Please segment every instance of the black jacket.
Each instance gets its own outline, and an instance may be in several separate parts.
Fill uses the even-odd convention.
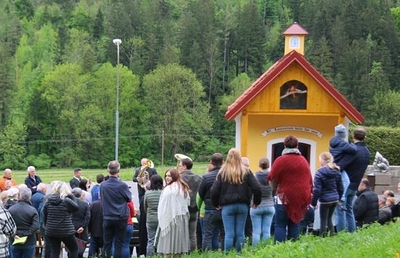
[[[211,189],[211,198],[212,204],[216,207],[222,206],[230,204],[243,203],[249,204],[253,193],[254,197],[253,201],[255,205],[259,205],[261,201],[261,190],[260,186],[258,182],[252,173],[248,171],[246,175],[245,180],[242,184],[231,184],[227,182],[222,181],[221,176],[217,175],[216,181],[214,183]]]
[[[366,142],[358,142],[354,144],[357,146],[357,152],[354,157],[353,162],[349,164],[346,168],[346,171],[349,177],[350,182],[349,189],[353,190],[357,190],[358,187],[364,175],[370,161],[370,152],[365,143]]]
[[[79,236],[76,232],[76,236],[86,241],[88,241],[88,227],[91,215],[90,210],[88,203],[83,201],[77,198],[77,202],[79,207],[77,211],[72,214],[72,219],[74,226],[75,230],[77,230],[81,227],[85,229],[84,230]]]
[[[44,224],[46,235],[51,236],[60,237],[64,237],[76,234],[75,233],[75,229],[72,220],[72,213],[78,210],[79,208],[76,198],[72,195],[68,196],[63,199],[62,200],[58,194],[51,194],[44,205],[43,211],[44,217]]]
[[[36,237],[35,233],[39,228],[39,217],[36,209],[28,202],[20,200],[14,205],[9,208],[9,211],[14,220],[17,227],[16,235],[20,236],[18,237],[26,236],[28,237],[26,241],[22,246],[34,245],[36,242]]]
[[[206,211],[207,210],[211,210],[215,209],[211,201],[211,187],[212,187],[219,170],[220,170],[220,167],[215,167],[214,169],[204,175],[201,184],[200,183],[199,194],[200,198],[204,201]]]
[[[102,205],[100,200],[93,202],[90,206],[90,211],[91,215],[89,224],[88,229],[89,233],[94,237],[103,237],[103,216]]]
[[[354,203],[354,211],[355,219],[357,223],[357,226],[361,226],[364,224],[369,224],[374,222],[378,220],[379,210],[379,203],[377,194],[373,192],[368,188],[356,194],[358,195],[358,197]]]
[[[34,178],[36,179],[32,179],[29,175],[25,178],[25,183],[32,192],[32,195],[36,193],[37,189],[37,185],[42,182],[41,178],[39,176],[35,175]]]

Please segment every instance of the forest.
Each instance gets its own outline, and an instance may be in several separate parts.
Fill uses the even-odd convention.
[[[124,167],[138,165],[141,157],[147,157],[156,162],[175,162],[174,153],[184,153],[199,161],[207,161],[213,152],[226,153],[234,144],[234,122],[225,120],[224,115],[228,106],[256,79],[284,55],[284,39],[281,33],[295,21],[307,30],[305,56],[365,117],[364,125],[396,127],[400,124],[400,1],[394,0],[108,0],[0,0],[0,153],[0,166],[20,169],[32,164],[40,168],[81,166],[87,168],[103,167],[114,158],[117,110],[119,121],[119,160]],[[118,50],[112,39],[122,39]]]

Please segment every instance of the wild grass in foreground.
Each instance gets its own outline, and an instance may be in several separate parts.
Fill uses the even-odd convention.
[[[400,222],[388,225],[382,226],[378,224],[374,224],[367,228],[359,230],[354,233],[343,232],[335,236],[323,238],[311,235],[302,236],[300,240],[295,242],[288,242],[281,244],[274,245],[269,241],[256,247],[245,246],[240,257],[257,257],[262,258],[266,257],[281,258],[302,258],[306,257],[311,258],[337,258],[341,257],[358,258],[395,258],[400,257]],[[235,251],[223,256],[221,252],[207,252],[205,253],[194,253],[182,257],[198,258],[196,257],[219,258],[222,256],[227,257],[238,257]]]

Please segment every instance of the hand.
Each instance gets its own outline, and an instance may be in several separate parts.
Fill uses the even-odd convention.
[[[221,210],[221,206],[219,206],[215,208],[217,209],[215,210]]]
[[[19,239],[20,238],[17,234],[16,236],[15,234],[14,239]]]
[[[79,230],[75,231],[79,234],[80,234],[85,230],[83,229],[85,228],[81,227],[77,229]]]
[[[253,203],[252,208],[256,209],[256,208],[259,206],[254,204]]]
[[[315,211],[316,210],[318,209],[318,205],[317,205],[313,207]]]

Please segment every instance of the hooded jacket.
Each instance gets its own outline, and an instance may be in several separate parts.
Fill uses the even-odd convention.
[[[316,206],[318,199],[322,203],[328,203],[335,202],[339,200],[343,193],[343,185],[340,172],[338,170],[332,169],[327,166],[325,166],[318,169],[317,173],[315,174],[314,181],[312,202],[312,206]]]
[[[357,148],[355,144],[344,141],[341,137],[337,136],[334,136],[330,141],[330,145],[329,152],[333,155],[334,159],[334,162],[340,167],[341,171],[346,170],[348,165],[353,161],[357,150]]]
[[[44,217],[44,223],[46,235],[50,236],[61,237],[66,237],[75,234],[75,229],[72,220],[72,213],[78,210],[79,208],[76,198],[72,195],[67,196],[63,199],[60,198],[60,195],[56,194],[51,194],[45,204],[43,209]]]

